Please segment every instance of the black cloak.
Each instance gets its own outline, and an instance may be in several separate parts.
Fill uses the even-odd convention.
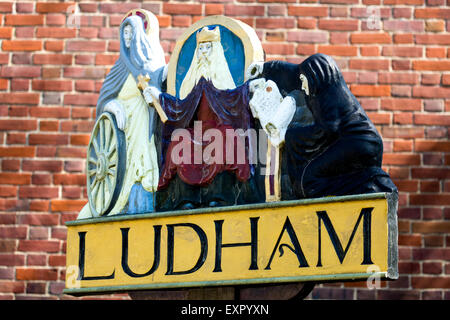
[[[308,125],[294,124],[287,129],[285,140],[285,153],[288,173],[291,180],[295,195],[299,198],[308,198],[382,192],[397,192],[397,189],[386,172],[381,169],[382,162],[383,146],[381,137],[357,100],[348,88],[336,63],[331,57],[323,54],[315,54],[307,59],[296,68],[290,63],[288,69],[283,71],[279,68],[286,64],[276,64],[278,77],[285,79],[280,85],[290,90],[290,85],[286,79],[290,78],[296,85],[300,86],[299,74],[305,75],[308,80],[309,88],[309,95],[305,95],[306,103],[314,118],[314,124]],[[270,70],[265,70],[266,74],[270,74]]]

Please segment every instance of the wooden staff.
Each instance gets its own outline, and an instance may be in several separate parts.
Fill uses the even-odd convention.
[[[266,202],[273,202],[281,200],[281,172],[280,168],[281,158],[280,146],[276,147],[272,145],[269,139],[268,140],[267,161],[266,165],[265,180],[265,184]],[[273,176],[273,185],[270,180],[271,176]]]
[[[162,122],[165,123],[168,119],[168,118],[161,106],[159,102],[159,97],[154,97],[153,95],[153,104]],[[148,82],[150,81],[150,77],[147,73],[144,77],[141,73],[138,77],[138,85],[137,83],[138,88],[142,91],[144,91],[144,89],[148,87]]]

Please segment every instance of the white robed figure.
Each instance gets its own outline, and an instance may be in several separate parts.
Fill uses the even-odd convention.
[[[142,18],[136,15],[128,16],[122,23],[120,27],[120,56],[106,78],[101,89],[97,105],[97,118],[105,111],[110,112],[115,116],[118,128],[124,131],[126,140],[126,169],[120,194],[114,206],[108,215],[112,215],[124,213],[138,213],[154,211],[153,193],[157,190],[159,173],[156,148],[153,133],[158,116],[154,108],[148,106],[137,85],[139,75],[150,75],[149,85],[160,88],[166,68],[164,53],[159,41],[159,24],[154,14],[148,13],[145,27]],[[88,203],[80,212],[78,219],[93,217]],[[147,35],[145,29],[150,30]]]

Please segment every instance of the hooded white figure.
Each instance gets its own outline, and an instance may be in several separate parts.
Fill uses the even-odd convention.
[[[220,31],[218,26],[211,30],[207,27],[205,27],[197,33],[197,44],[193,58],[189,69],[181,85],[179,95],[180,99],[184,99],[192,90],[192,89],[203,76],[206,80],[210,80],[217,89],[223,90],[236,88],[233,78],[229,69],[228,65],[220,39]]]
[[[97,105],[97,118],[106,110],[115,116],[118,128],[124,132],[126,140],[126,166],[122,187],[120,194],[114,206],[108,215],[123,213],[135,213],[150,212],[154,210],[153,194],[157,189],[159,174],[156,150],[153,133],[158,116],[153,108],[149,107],[137,86],[139,75],[150,75],[150,85],[160,88],[162,83],[165,66],[164,53],[159,41],[159,26],[156,18],[153,14],[147,13],[149,34],[146,34],[143,19],[136,15],[128,16],[122,23],[120,27],[120,56],[106,78],[101,89]],[[93,217],[88,203],[79,214],[78,219]]]

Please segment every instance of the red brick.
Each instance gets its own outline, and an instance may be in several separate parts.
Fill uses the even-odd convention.
[[[38,117],[57,118],[69,118],[70,116],[70,108],[64,107],[35,107],[30,110],[30,115],[34,117]]]
[[[75,119],[87,119],[92,118],[92,112],[94,111],[92,107],[73,107],[72,110],[72,118]],[[88,91],[87,89],[95,90],[96,89],[89,86],[88,87],[87,85],[82,88],[86,91]],[[77,89],[80,90],[80,88]]]
[[[261,5],[242,5],[226,4],[224,8],[225,10],[225,15],[230,16],[264,16],[265,7]]]
[[[383,30],[387,31],[402,32],[410,32],[419,33],[424,31],[424,22],[419,20],[413,21],[415,20],[387,20],[383,22]]]
[[[450,205],[450,194],[411,194],[410,197],[410,204],[415,205]],[[443,225],[448,229],[446,229],[448,233],[449,227],[448,225]]]
[[[443,247],[444,245],[444,240],[443,236],[439,235],[424,235],[424,243],[425,247]]]
[[[27,173],[14,173],[0,172],[0,184],[22,185],[27,185],[31,183],[31,174]]]
[[[17,187],[15,186],[8,186],[2,185],[4,186],[0,186],[0,197],[6,197],[4,198],[11,197],[16,197],[17,195]]]
[[[114,54],[115,55],[107,54],[97,54],[95,57],[95,64],[98,65],[114,65],[119,56]]]
[[[28,15],[16,14],[12,14],[10,15],[5,15],[5,20],[4,25],[23,26],[34,26],[43,25],[44,23],[44,15],[34,15],[26,14]]]
[[[364,59],[351,59],[349,63],[349,68],[352,69],[374,70],[388,70],[389,68],[389,61],[387,60]]]
[[[86,183],[86,176],[83,174],[54,174],[54,178],[53,183],[56,185],[77,185],[84,186]]]
[[[412,167],[411,172],[413,178],[426,179],[446,179],[450,178],[450,169],[440,168],[413,168]]]
[[[86,200],[52,200],[51,205],[51,211],[54,212],[79,212],[83,207],[86,203]]]
[[[222,15],[224,12],[224,6],[223,4],[213,3],[209,3],[205,4],[205,15]]]
[[[421,109],[421,100],[419,99],[397,98],[387,98],[381,100],[381,108],[385,110],[398,111],[420,111]],[[379,82],[382,83],[382,81]]]
[[[27,225],[38,226],[54,226],[59,224],[59,216],[54,214],[38,214],[35,213],[31,214],[27,214],[19,215],[18,218],[18,223]],[[44,202],[48,203],[47,201]]]
[[[431,34],[427,33],[429,34],[419,34],[415,35],[416,44],[427,44],[446,45],[450,45],[450,35],[448,34]]]
[[[431,21],[427,20],[429,21],[425,21],[425,31],[430,32],[443,32],[445,29],[445,20]]]
[[[27,198],[25,199],[32,198],[40,198],[47,199],[56,198],[58,197],[59,189],[56,187],[33,186],[21,186],[19,189],[19,197],[22,199]]]
[[[32,81],[32,89],[38,91],[72,91],[72,81],[66,80],[42,80],[36,79]]]
[[[40,2],[36,3],[36,11],[42,13],[67,13],[67,11],[69,7],[74,5],[76,3],[72,2],[63,3],[59,2],[49,2],[47,3]]]
[[[404,235],[406,234],[400,234],[398,238],[398,245],[403,246],[416,246],[420,247],[422,242],[422,236],[418,234],[414,234],[408,235],[410,234]],[[418,272],[420,268],[417,268],[417,274]],[[403,266],[406,263],[402,263]],[[417,264],[417,267],[419,267],[419,264]],[[413,273],[411,272],[406,272],[409,273]]]
[[[15,92],[11,93],[0,93],[0,103],[11,104],[22,104],[30,105],[28,104],[37,105],[39,102],[39,94],[37,93],[24,93]]]
[[[58,147],[56,151],[56,156],[62,158],[67,158],[65,157],[72,158],[81,158],[85,159],[86,157],[86,148],[68,147]]]
[[[50,255],[49,258],[49,266],[58,267],[65,266],[66,264],[66,256],[64,255]]]
[[[423,265],[423,273],[426,274],[441,274],[443,269],[442,267],[442,263],[440,262],[424,262]]]
[[[284,29],[291,29],[295,27],[295,19],[293,18],[257,18],[256,21],[256,28],[275,29],[283,28]]]
[[[431,61],[415,60],[417,61],[413,61],[413,69],[416,70],[421,70],[442,71],[449,71],[450,69],[450,60],[448,61],[443,60],[435,61]]]
[[[395,113],[394,116],[393,123],[396,124],[402,124],[404,125],[413,123],[413,117],[412,113],[408,112],[403,112],[401,113]]]
[[[82,105],[95,106],[98,98],[98,94],[66,94],[64,97],[64,104],[67,105]]]
[[[33,63],[36,64],[48,64],[59,65],[61,64],[66,65],[72,64],[72,55],[70,54],[35,54],[33,57]]]
[[[418,190],[418,181],[416,180],[394,180],[394,183],[397,187],[400,192],[417,192]],[[383,161],[384,164],[391,164],[387,161]],[[397,165],[399,164],[395,163],[393,164]]]
[[[387,33],[355,33],[351,34],[350,39],[351,43],[360,44],[377,43],[381,44],[386,43],[391,43],[391,38],[389,34]]]
[[[423,55],[423,48],[419,47],[399,46],[393,45],[395,46],[384,46],[382,51],[382,55],[385,56],[389,56],[408,57],[422,57]]]
[[[163,5],[163,12],[167,14],[182,15],[201,15],[202,13],[202,5],[200,4],[185,4],[181,5],[177,4],[165,3]]]
[[[428,277],[418,276],[416,277],[412,277],[411,280],[411,284],[413,288],[420,288],[424,289],[433,288],[440,288],[449,289],[450,287],[450,277],[446,277],[430,276]]]
[[[450,228],[450,221],[418,221],[413,223],[412,228],[413,226],[413,232],[422,233],[420,234],[429,233],[447,233]]]
[[[450,88],[444,87],[433,87],[425,86],[419,87],[421,86],[417,86],[412,88],[413,95],[414,97],[429,98],[450,98]],[[434,115],[429,115],[432,116]]]
[[[351,85],[350,88],[352,92],[355,96],[390,96],[391,87],[388,85]]]
[[[349,20],[329,19],[331,20],[325,19],[319,19],[319,29],[329,30],[340,31],[354,31],[358,30],[358,20]]]
[[[426,57],[429,58],[444,58],[446,57],[445,50],[446,52],[445,48],[426,48]]]
[[[59,160],[23,160],[22,165],[22,170],[35,172],[36,171],[41,171],[60,172],[62,169],[62,162]]]
[[[291,16],[303,16],[320,17],[324,17],[328,16],[328,8],[325,6],[318,7],[300,6],[289,5],[288,8],[288,15]]]
[[[57,280],[58,275],[56,269],[45,269],[25,268],[17,268],[16,271],[16,276],[17,280],[41,280],[52,281]]]
[[[394,142],[394,152],[406,152],[410,151],[411,152],[413,148],[413,142],[410,140],[397,140],[395,141]]]
[[[46,212],[49,211],[49,201],[47,200],[33,200],[29,202],[29,210],[32,211]]]
[[[449,126],[450,124],[450,116],[443,115],[429,114],[415,114],[414,117],[415,124],[422,125],[433,125],[440,126],[438,125]]]
[[[20,293],[24,293],[25,285],[24,283],[13,281],[0,281],[0,292],[5,293],[15,293],[13,294]]]
[[[384,84],[417,84],[419,80],[419,75],[416,73],[404,73],[394,72],[396,73],[390,72],[380,72],[379,75],[379,83]],[[407,102],[417,101],[421,101],[419,100],[410,100]]]
[[[317,25],[317,19],[313,18],[309,19],[305,18],[301,18],[297,19],[297,25],[298,29],[316,29]]]
[[[69,140],[69,139],[68,135],[62,134],[30,134],[29,137],[29,144],[32,145],[42,144],[47,145],[64,145],[68,144]]]
[[[6,40],[2,41],[2,50],[7,51],[37,51],[42,50],[42,41],[40,40]]]
[[[329,55],[342,56],[356,56],[357,54],[357,47],[355,46],[335,45],[319,45],[318,48],[318,52],[321,53]]]
[[[450,9],[446,8],[416,8],[415,11],[415,15],[414,13],[415,18],[422,18],[427,19],[432,18],[443,19],[447,19],[450,14]]]
[[[50,27],[38,27],[36,33],[36,37],[41,38],[74,38],[76,35],[76,29],[72,28]]]
[[[383,164],[390,165],[420,165],[420,155],[418,154],[401,154],[397,153],[393,154],[385,153],[383,155]]]
[[[385,138],[401,138],[405,139],[414,138],[423,138],[424,136],[424,129],[419,127],[383,127],[382,130],[382,136]]]
[[[450,141],[432,140],[416,140],[415,143],[415,150],[419,152],[429,151],[436,152],[450,152]]]
[[[266,54],[283,55],[291,55],[295,53],[294,44],[278,43],[272,42],[274,43],[267,43],[263,44],[263,47],[266,53]]]
[[[70,40],[72,41],[67,41],[66,46],[66,51],[77,51],[96,52],[102,52],[106,51],[106,41],[91,40],[87,41],[83,40]]]
[[[74,145],[87,146],[88,144],[90,139],[90,135],[84,134],[72,134],[70,138],[70,144]]]
[[[28,252],[59,252],[60,250],[60,241],[58,240],[19,240],[19,244],[18,249],[19,251]]]
[[[327,34],[326,32],[318,31],[288,31],[287,34],[287,39],[288,41],[304,43],[323,43],[327,41]]]

